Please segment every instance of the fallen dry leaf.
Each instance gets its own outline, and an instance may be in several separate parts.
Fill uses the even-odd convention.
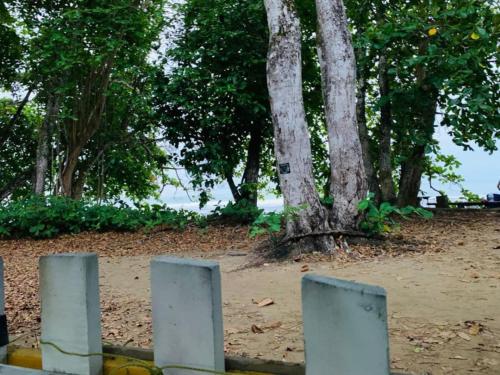
[[[479,334],[481,330],[481,326],[477,323],[472,324],[469,329],[469,334],[474,336]]]
[[[471,339],[471,337],[465,333],[461,332],[458,332],[457,335],[463,339],[467,341],[470,341]]]
[[[305,265],[302,265],[301,270],[301,272],[305,272],[309,271],[309,266],[307,264],[303,264]]]
[[[251,331],[256,334],[260,334],[265,332],[261,329],[261,328],[254,324],[251,327]]]
[[[270,298],[266,298],[262,300],[257,304],[258,306],[259,307],[263,307],[268,306],[274,304],[274,301]]]

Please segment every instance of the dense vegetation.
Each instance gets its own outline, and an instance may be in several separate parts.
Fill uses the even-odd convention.
[[[119,206],[124,197],[146,208],[141,202],[158,196],[165,185],[185,186],[175,172],[184,169],[191,176],[188,188],[198,192],[201,206],[209,200],[212,187],[227,182],[235,202],[217,210],[213,215],[247,223],[265,218],[255,204],[262,193],[281,191],[266,73],[269,33],[264,2],[245,0],[187,0],[180,3],[163,0],[30,1],[0,0],[0,85],[5,94],[0,101],[0,235],[45,237],[60,233],[96,229],[129,230],[161,223],[181,227],[197,218],[161,207],[136,209]],[[418,206],[421,178],[462,183],[454,171],[458,164],[452,155],[442,155],[435,137],[436,127],[445,127],[457,145],[469,150],[476,146],[493,152],[500,137],[499,100],[500,89],[497,73],[499,15],[494,0],[368,1],[344,0],[356,58],[356,118],[369,191],[373,193],[373,209]],[[335,191],[322,92],[322,79],[316,44],[317,17],[315,0],[295,0],[301,27],[302,79],[305,115],[310,139],[314,180],[322,206],[331,211],[336,206],[330,192]],[[385,222],[372,224],[365,216],[363,230],[383,232]],[[285,220],[294,221],[294,215],[286,215]]]

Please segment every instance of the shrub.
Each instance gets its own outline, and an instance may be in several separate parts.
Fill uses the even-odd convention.
[[[277,246],[281,239],[280,234],[285,225],[287,220],[295,218],[301,210],[306,209],[305,204],[297,207],[291,206],[286,206],[282,212],[263,212],[255,219],[250,228],[249,236],[253,238],[259,235],[267,234],[272,243]]]
[[[0,238],[19,237],[49,238],[64,233],[77,233],[83,231],[133,231],[142,228],[151,228],[161,224],[176,229],[185,228],[189,223],[201,224],[203,219],[198,213],[182,210],[177,211],[162,205],[145,205],[133,208],[123,204],[119,206],[108,204],[101,205],[90,201],[80,201],[58,196],[34,196],[29,198],[5,203],[0,205]]]
[[[433,217],[432,213],[422,208],[417,208],[410,206],[399,208],[387,202],[382,202],[378,208],[374,201],[374,194],[370,193],[367,198],[366,198],[359,203],[358,208],[360,212],[364,213],[364,219],[360,224],[360,229],[372,235],[387,233],[398,227],[399,223],[394,219],[394,215],[406,219],[409,215],[414,214],[429,219]]]
[[[257,207],[247,200],[244,199],[236,203],[230,201],[226,206],[222,207],[217,207],[214,209],[208,219],[220,219],[227,220],[234,223],[249,224],[255,221],[263,212],[263,210]]]

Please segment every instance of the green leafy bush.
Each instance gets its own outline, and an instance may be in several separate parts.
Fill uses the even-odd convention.
[[[253,238],[259,235],[267,234],[272,242],[276,245],[278,244],[281,238],[279,235],[285,225],[287,220],[297,217],[298,213],[307,206],[304,205],[295,207],[293,206],[286,206],[282,212],[263,212],[255,219],[250,228],[249,236]]]
[[[247,200],[244,199],[236,203],[230,201],[226,206],[222,207],[217,207],[214,209],[208,219],[221,219],[230,221],[234,223],[249,224],[255,221],[263,212],[263,210],[257,207]]]
[[[150,228],[160,225],[165,225],[174,229],[181,229],[190,223],[197,224],[203,220],[199,214],[193,212],[182,210],[177,211],[161,205],[146,205],[135,208],[130,207],[124,204],[118,206],[106,204],[102,205],[87,201],[80,201],[58,196],[43,197],[39,196],[34,196],[26,199],[13,201],[0,205],[0,238],[19,237],[49,238],[64,233],[77,233],[83,231],[133,231],[142,228]]]
[[[374,201],[374,194],[370,193],[367,198],[359,202],[358,208],[360,212],[364,213],[364,219],[360,224],[360,229],[372,235],[387,233],[400,225],[394,218],[395,215],[405,219],[411,214],[415,214],[424,218],[429,219],[433,217],[432,213],[422,208],[417,208],[410,206],[399,208],[387,202],[382,202],[378,208]]]

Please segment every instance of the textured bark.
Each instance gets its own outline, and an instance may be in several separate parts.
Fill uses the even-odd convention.
[[[420,190],[421,181],[423,170],[422,162],[425,155],[425,146],[421,145],[415,147],[412,153],[401,165],[401,173],[399,185],[399,191],[397,203],[400,207],[411,205],[412,206],[417,206],[418,202],[418,194]]]
[[[336,228],[340,230],[355,230],[361,217],[358,208],[359,201],[366,197],[368,187],[356,117],[356,68],[354,52],[350,34],[347,27],[347,20],[342,0],[316,0],[316,5],[318,21],[318,52],[321,69],[322,83],[329,140],[331,168],[331,191],[334,202],[332,212],[332,219]]]
[[[378,179],[374,169],[370,149],[370,144],[366,118],[366,109],[367,73],[362,69],[358,72],[357,79],[357,86],[356,115],[360,140],[362,149],[364,166],[367,177],[368,189],[370,192],[374,193],[376,202],[380,202],[380,191]]]
[[[379,178],[382,201],[394,203],[396,200],[396,196],[392,173],[392,157],[391,144],[392,118],[390,96],[390,84],[387,69],[387,63],[384,50],[379,58],[378,75],[380,97],[383,101],[380,112],[380,130],[379,153]]]
[[[106,103],[106,94],[109,84],[112,65],[112,58],[110,57],[98,68],[90,72],[81,85],[82,89],[75,97],[74,112],[75,119],[69,119],[65,125],[65,131],[67,146],[64,163],[60,173],[59,180],[62,194],[69,197],[77,198],[73,189],[73,177],[78,164],[78,160],[80,155],[88,141],[94,136],[100,126]]]
[[[267,66],[267,77],[274,130],[275,153],[277,160],[280,185],[286,206],[303,206],[296,218],[287,220],[286,237],[291,238],[304,235],[300,245],[303,251],[317,250],[324,251],[331,249],[333,242],[332,236],[308,236],[315,232],[326,232],[330,230],[328,213],[321,203],[314,183],[310,139],[304,109],[302,87],[301,54],[301,33],[299,20],[292,0],[265,0],[270,36]]]
[[[241,199],[245,199],[255,206],[257,205],[257,195],[258,197],[256,186],[258,184],[260,167],[260,159],[263,139],[262,134],[262,130],[257,127],[250,133],[250,139],[247,153],[247,157],[245,169],[242,179],[240,193]]]
[[[59,110],[59,99],[57,95],[50,94],[48,97],[45,118],[38,131],[38,142],[36,155],[35,172],[33,191],[36,194],[43,194],[45,190],[45,180],[48,167],[49,151],[49,145],[51,130],[55,121],[56,121]]]
[[[416,66],[416,81],[417,87],[420,92],[420,99],[415,104],[416,132],[421,136],[418,138],[427,138],[430,142],[433,136],[435,119],[437,108],[437,102],[438,94],[437,90],[434,86],[427,82],[427,73],[425,68],[422,64]],[[398,206],[403,207],[409,205],[416,206],[418,203],[418,194],[420,190],[421,181],[423,170],[423,164],[425,153],[425,144],[418,144],[409,151],[409,154],[402,164],[401,169],[397,202]],[[419,45],[419,54],[422,55],[426,52],[428,41],[424,38]]]

